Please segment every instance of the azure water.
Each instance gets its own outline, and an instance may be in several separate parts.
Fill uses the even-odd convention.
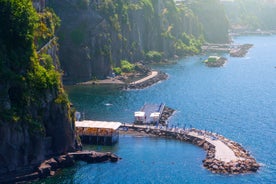
[[[133,112],[137,110],[145,103],[158,103],[162,102],[177,110],[176,114],[170,119],[170,123],[180,127],[186,125],[219,133],[241,144],[263,165],[257,173],[230,176],[213,174],[204,168],[201,161],[205,158],[205,153],[202,149],[190,144],[172,140],[143,137],[121,136],[118,144],[113,147],[90,147],[86,149],[95,149],[103,151],[112,151],[124,159],[116,163],[87,164],[80,161],[75,167],[64,170],[54,177],[38,182],[43,183],[228,183],[272,183],[276,181],[276,147],[275,143],[276,137],[276,64],[276,36],[249,36],[234,38],[235,43],[251,43],[255,45],[244,58],[234,58],[225,53],[224,55],[228,60],[224,67],[216,68],[208,68],[202,63],[209,55],[203,55],[185,58],[180,60],[175,64],[154,67],[169,74],[169,79],[146,89],[125,91],[118,90],[116,86],[110,87],[88,86],[75,86],[67,87],[70,99],[78,110],[85,113],[85,119],[133,122]]]

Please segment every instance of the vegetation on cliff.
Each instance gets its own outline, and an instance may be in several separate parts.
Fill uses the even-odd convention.
[[[31,0],[0,0],[0,21],[1,25],[0,32],[0,130],[1,134],[0,147],[0,160],[1,166],[0,173],[11,171],[33,164],[42,160],[47,154],[60,153],[72,148],[74,142],[74,138],[72,130],[72,118],[68,99],[62,88],[61,76],[54,66],[52,57],[46,53],[36,54],[36,47],[40,47],[49,39],[54,36],[55,26],[58,25],[58,19],[52,11],[46,11],[42,14],[38,15],[34,9]],[[49,141],[45,144],[46,136]],[[35,39],[37,44],[35,46]]]
[[[162,58],[170,58],[176,55],[180,56],[187,55],[196,54],[201,51],[201,46],[205,39],[209,42],[226,42],[228,37],[227,28],[227,23],[223,24],[225,15],[224,15],[218,0],[210,1],[208,5],[209,9],[214,5],[215,13],[209,14],[209,10],[203,11],[205,7],[204,3],[200,1],[199,5],[201,5],[199,9],[193,9],[196,4],[194,1],[185,1],[177,6],[173,0],[164,1],[158,0],[143,0],[139,1],[131,0],[121,0],[113,1],[109,0],[93,1],[84,1],[80,7],[80,1],[74,0],[69,0],[65,2],[51,0],[50,5],[61,18],[62,23],[58,33],[60,40],[60,56],[62,67],[65,73],[65,78],[80,80],[88,80],[95,77],[103,78],[111,74],[112,68],[120,67],[122,60],[126,60],[132,63],[142,60],[148,59],[148,53],[155,51],[161,54]],[[221,17],[219,23],[208,27],[204,21],[211,21],[216,18]],[[213,37],[210,33],[213,30],[220,38]]]
[[[207,42],[214,43],[226,43],[229,41],[228,34],[229,25],[228,20],[225,13],[223,5],[221,4],[219,0],[191,0],[191,4],[189,6],[192,10],[198,17],[199,20],[203,27],[204,37]]]
[[[260,29],[267,30],[276,29],[276,6],[275,2],[271,1],[255,0],[236,0],[236,1],[229,3],[225,3],[224,5],[227,16],[230,22],[233,26],[233,28],[237,29],[238,28],[244,28],[249,30],[253,30]]]
[[[120,67],[117,67],[113,68],[113,72],[114,71],[116,75],[121,75],[122,73],[123,72],[127,72],[125,73],[132,72],[133,72],[135,67],[135,65],[130,63],[126,60],[121,60]]]

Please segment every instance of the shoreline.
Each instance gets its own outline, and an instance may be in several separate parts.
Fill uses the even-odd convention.
[[[24,173],[18,172],[20,173],[14,172],[16,173],[7,173],[6,177],[0,178],[0,183],[29,183],[34,181],[38,181],[41,179],[53,176],[62,169],[67,168],[74,166],[77,161],[83,161],[87,163],[87,164],[94,163],[112,162],[113,163],[118,161],[122,159],[115,154],[110,152],[104,152],[92,151],[88,150],[90,151],[80,151],[70,152],[66,154],[54,156],[45,160],[33,168],[32,171]]]
[[[112,78],[108,78],[103,80],[94,80],[83,82],[77,83],[77,85],[117,85],[122,87],[122,89],[127,89],[125,90],[132,89],[132,90],[139,89],[143,89],[153,85],[159,82],[160,81],[166,80],[168,77],[168,75],[162,71],[152,70],[150,74],[147,75],[140,79],[133,81],[129,82],[125,82],[119,79],[120,77],[120,76]]]

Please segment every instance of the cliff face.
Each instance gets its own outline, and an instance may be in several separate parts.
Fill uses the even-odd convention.
[[[55,40],[42,49],[39,54],[36,53],[34,44],[35,40],[42,43],[41,35],[46,35],[51,36],[50,32],[43,34],[51,29],[45,26],[47,21],[49,27],[55,26],[49,22],[54,15],[50,12],[46,11],[45,15],[38,15],[33,8],[30,0],[14,0],[12,1],[0,1],[0,21],[1,25],[0,32],[0,136],[1,134],[0,143],[0,178],[9,172],[30,169],[52,154],[60,154],[74,149],[74,129],[72,111],[70,108],[69,102],[63,90],[59,72],[54,65],[58,66],[58,62],[56,54],[57,46]]]
[[[25,107],[27,111],[32,111],[33,116],[30,118],[37,119],[41,119],[34,114],[43,114],[43,118],[40,122],[30,123],[25,121],[13,122],[1,121],[0,130],[1,137],[0,142],[0,162],[1,166],[0,171],[1,175],[8,172],[11,172],[34,167],[50,155],[55,154],[59,154],[67,152],[71,150],[72,151],[74,147],[74,139],[72,119],[69,119],[70,115],[68,114],[69,108],[61,104],[56,104],[54,101],[56,97],[52,92],[47,92],[46,95],[48,99],[43,99],[44,107],[37,108],[37,106],[27,106]]]
[[[251,30],[255,31],[256,29],[269,30],[275,30],[276,28],[276,3],[272,1],[250,0],[238,0],[240,1],[228,2],[224,2],[224,6],[226,11],[227,17],[228,17],[233,29],[237,29],[237,31],[244,31],[243,29]]]
[[[164,1],[160,0],[144,0],[140,1],[134,0],[117,0],[119,1],[96,0],[85,3],[75,0],[59,1],[51,0],[50,5],[61,18],[62,23],[58,33],[60,45],[60,54],[61,66],[65,73],[64,78],[68,78],[71,80],[86,80],[94,77],[101,78],[110,75],[112,67],[120,66],[120,60],[125,59],[134,62],[144,59],[145,55],[148,51],[157,51],[162,53],[164,57],[171,57],[176,54],[181,55],[197,53],[200,46],[200,42],[202,34],[202,27],[197,18],[189,8],[185,5],[176,7],[173,0]],[[196,40],[191,43],[191,39]]]
[[[229,27],[229,23],[225,13],[224,8],[220,1],[218,0],[193,0],[190,6],[190,7],[197,16],[203,27],[205,40],[210,43],[225,43],[229,42],[228,31]]]

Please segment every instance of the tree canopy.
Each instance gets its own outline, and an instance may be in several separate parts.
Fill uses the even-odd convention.
[[[34,51],[33,41],[34,39],[34,32],[38,18],[37,14],[34,9],[30,0],[0,0],[0,22],[1,26],[0,31],[0,54],[1,58],[0,71],[0,79],[5,80],[7,76],[4,75],[8,72],[11,72],[15,74],[19,74],[23,69],[28,67],[30,58],[33,57]]]
[[[33,7],[31,0],[0,0],[0,51],[0,113],[1,119],[4,119],[8,121],[19,121],[30,122],[34,120],[34,115],[29,106],[40,108],[40,100],[47,91],[53,89],[57,90],[61,93],[63,93],[60,87],[61,85],[59,72],[55,70],[51,58],[44,55],[39,61],[34,42],[35,35],[40,36],[34,32],[42,31],[39,26],[41,22],[40,18]],[[51,28],[47,28],[44,32],[46,32]]]

